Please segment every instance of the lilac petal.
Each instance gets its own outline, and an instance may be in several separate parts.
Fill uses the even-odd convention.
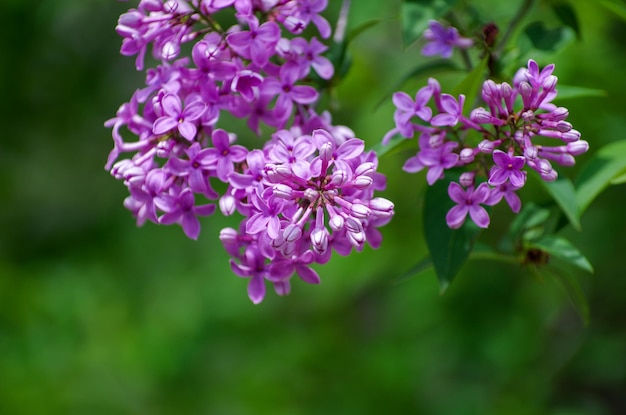
[[[188,169],[190,165],[190,161],[181,159],[174,157],[170,158],[165,166],[168,171],[172,174],[178,176],[183,176],[188,174]]]
[[[255,41],[250,44],[250,57],[253,63],[259,67],[263,67],[267,64],[272,51],[264,42]]]
[[[469,209],[467,205],[456,205],[447,212],[446,218],[446,222],[449,227],[453,229],[460,228],[464,222],[467,215]]]
[[[263,299],[266,291],[265,284],[264,280],[262,275],[256,274],[252,276],[249,282],[247,290],[248,290],[248,295],[251,301],[255,304],[259,304]]]
[[[276,239],[278,238],[280,234],[281,226],[279,218],[277,216],[273,216],[269,218],[267,229],[268,236],[272,239]]]
[[[511,163],[511,157],[506,153],[501,150],[496,149],[495,151],[494,149],[492,156],[495,164],[503,168],[507,168],[509,163]]]
[[[228,175],[228,181],[234,188],[239,189],[244,189],[251,185],[254,181],[254,178],[252,176],[239,173],[233,172]]]
[[[519,170],[514,170],[510,172],[509,179],[511,183],[514,187],[519,188],[524,186],[526,180],[526,176],[524,172]]]
[[[444,169],[442,165],[438,164],[440,165],[436,165],[429,168],[426,178],[429,185],[433,185],[436,181],[443,177],[443,173]]]
[[[493,166],[490,172],[490,176],[488,182],[492,186],[498,186],[504,184],[510,176],[510,172],[499,166]]]
[[[478,227],[485,228],[489,227],[490,220],[489,216],[486,210],[481,206],[477,205],[469,206],[469,213],[471,218]]]
[[[229,148],[229,155],[230,159],[234,162],[241,162],[246,159],[247,153],[248,155],[248,150],[244,147],[240,145],[234,145]]]
[[[237,32],[229,34],[226,38],[228,44],[232,47],[237,50],[237,52],[241,54],[241,51],[244,50],[247,52],[247,49],[251,42],[251,33],[248,31],[240,31],[242,32]],[[246,52],[244,58],[248,58],[249,56]]]
[[[334,67],[330,60],[322,56],[317,56],[314,60],[311,65],[313,68],[322,79],[328,80],[332,78],[334,74]]]
[[[392,100],[394,104],[397,108],[402,110],[406,112],[410,112],[414,111],[415,104],[409,95],[403,92],[397,92],[392,95]]]
[[[450,182],[448,189],[448,194],[451,199],[456,203],[461,205],[465,205],[467,200],[467,194],[460,184],[455,182]]]
[[[229,263],[234,274],[240,277],[246,277],[250,275],[250,269],[249,267],[238,264],[232,259],[230,259]]]
[[[323,39],[326,39],[330,37],[332,31],[331,27],[329,23],[326,19],[321,16],[315,14],[312,18],[313,23],[314,23]]]
[[[302,104],[310,104],[316,101],[318,97],[318,93],[314,87],[306,85],[297,85],[292,87],[290,94],[291,98],[296,102]]]
[[[441,105],[444,111],[450,114],[458,115],[459,111],[459,105],[457,101],[452,95],[446,94],[442,94],[441,97]]]
[[[181,114],[182,110],[182,104],[180,98],[176,95],[170,94],[166,94],[161,101],[161,105],[164,112],[170,116],[176,118]]]
[[[265,230],[267,226],[269,218],[262,213],[256,213],[249,218],[246,222],[246,233],[253,235]]]
[[[215,211],[217,207],[213,204],[204,204],[206,205],[202,205],[196,206],[194,207],[193,211],[196,215],[203,216],[208,216],[212,215]]]
[[[521,156],[515,156],[510,159],[511,168],[515,170],[520,170],[524,167],[525,163],[525,157]]]
[[[156,135],[161,135],[166,133],[178,126],[178,122],[174,119],[168,116],[164,116],[159,118],[154,122],[152,132]]]
[[[431,125],[439,127],[446,126],[454,126],[456,125],[458,120],[458,116],[445,113],[440,113],[442,114],[435,115],[431,120]]]
[[[425,167],[423,163],[422,163],[417,155],[408,159],[405,163],[402,168],[405,171],[409,173],[415,173],[420,171]]]
[[[170,212],[166,213],[160,217],[159,218],[159,223],[162,224],[168,225],[176,223],[178,223],[180,219],[180,212],[176,211],[172,212]]]
[[[320,284],[320,278],[318,274],[314,270],[307,266],[302,264],[297,264],[295,267],[298,275],[302,280],[310,284]]]
[[[228,134],[225,130],[221,129],[216,129],[213,133],[211,139],[213,145],[220,153],[226,149],[230,146],[230,139]]]
[[[293,156],[297,159],[305,159],[309,156],[315,152],[315,147],[310,137],[308,136],[303,136],[297,140],[292,151]]]
[[[291,164],[291,169],[294,174],[299,177],[308,179],[311,175],[310,163],[304,160],[298,160]]]
[[[503,194],[506,201],[509,205],[514,213],[519,213],[519,212],[521,208],[521,201],[519,197],[516,193],[512,191],[509,191]]]
[[[432,87],[428,86],[425,86],[420,89],[416,94],[415,101],[415,105],[417,108],[421,108],[425,106],[432,97],[433,91]]]
[[[191,141],[194,139],[197,132],[197,128],[193,123],[186,121],[183,122],[178,124],[178,129],[180,133],[183,137],[189,141]]]
[[[234,171],[234,167],[232,162],[229,158],[221,157],[218,159],[216,172],[217,176],[222,182],[227,183],[228,181],[228,175]]]
[[[189,186],[193,192],[200,193],[204,193],[207,189],[207,181],[201,170],[193,169],[190,173],[188,179]]]
[[[283,94],[281,94],[278,98],[275,105],[274,111],[277,116],[282,119],[288,119],[291,114],[293,107],[293,102],[290,97]]]
[[[289,280],[281,280],[283,281],[279,281],[273,282],[274,289],[277,295],[281,296],[285,296],[289,294],[291,289],[291,285]]]
[[[206,109],[206,105],[202,102],[196,101],[188,105],[187,105],[183,111],[183,116],[185,120],[190,121],[194,121],[201,117]]]
[[[258,28],[257,33],[257,38],[261,38],[265,42],[271,43],[277,41],[280,35],[280,29],[277,23],[273,21],[269,21],[264,23]]]
[[[360,156],[363,152],[365,147],[364,142],[361,140],[356,138],[352,138],[343,143],[337,150],[337,156],[342,159],[347,160]]]
[[[489,197],[491,190],[487,183],[481,183],[474,191],[471,197],[473,203],[475,204],[484,203],[487,198]]]

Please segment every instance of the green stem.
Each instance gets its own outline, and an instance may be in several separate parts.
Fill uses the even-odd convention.
[[[521,6],[509,24],[507,30],[502,37],[496,49],[493,53],[494,57],[498,57],[501,53],[505,46],[508,41],[513,34],[517,27],[531,8],[535,0],[524,0]]]

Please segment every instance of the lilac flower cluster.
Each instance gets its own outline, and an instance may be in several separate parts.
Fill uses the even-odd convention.
[[[347,127],[333,125],[327,112],[317,113],[314,106],[320,94],[309,82],[311,70],[323,79],[330,79],[334,72],[333,64],[321,54],[328,48],[314,37],[309,40],[299,35],[312,23],[324,39],[331,35],[330,24],[320,15],[328,0],[140,0],[138,7],[120,16],[116,30],[123,38],[121,53],[128,56],[136,55],[136,68],[142,71],[148,50],[160,64],[146,71],[146,87],[137,90],[105,126],[112,128],[114,147],[105,166],[117,180],[123,180],[130,194],[123,203],[142,225],[148,221],[160,224],[179,224],[188,238],[197,239],[201,228],[199,217],[211,215],[218,210],[224,215],[241,214],[244,218],[238,230],[230,228],[221,230],[220,239],[230,256],[234,274],[250,279],[248,289],[250,299],[256,304],[264,298],[266,279],[281,296],[290,291],[289,280],[295,272],[306,282],[319,283],[319,276],[309,265],[328,262],[332,249],[343,255],[362,248],[366,242],[377,248],[382,238],[376,228],[385,224],[393,214],[393,203],[375,196],[373,191],[385,189],[385,178],[378,172],[375,152],[365,152],[363,142]],[[246,120],[249,128],[259,136],[261,122],[277,131],[261,148],[250,150],[237,144],[235,135],[218,126],[224,113]],[[237,23],[225,30],[218,23],[216,13],[229,10],[236,16]],[[184,43],[191,43],[191,59],[180,54]],[[214,188],[216,182],[226,183],[226,190],[220,195]],[[132,153],[131,158],[118,160],[122,153]],[[123,134],[134,136],[134,141],[125,141]]]
[[[385,144],[396,134],[409,139],[419,134],[417,154],[406,161],[402,169],[411,173],[427,169],[426,179],[430,186],[443,177],[445,170],[457,167],[465,168],[458,182],[451,182],[448,191],[450,197],[456,204],[447,214],[446,221],[449,228],[460,228],[468,215],[479,227],[487,228],[491,220],[484,206],[496,205],[504,199],[516,214],[521,208],[521,201],[516,192],[525,185],[528,168],[536,171],[543,180],[552,181],[557,178],[557,171],[553,168],[552,162],[568,167],[575,163],[575,157],[587,151],[589,146],[567,120],[569,111],[552,103],[557,94],[557,77],[553,75],[554,65],[549,65],[541,70],[535,61],[529,60],[527,67],[520,68],[513,79],[513,85],[486,80],[483,85],[481,96],[486,106],[474,108],[468,118],[463,111],[465,96],[456,97],[441,92],[440,83],[431,78],[426,86],[419,90],[414,99],[402,91],[393,94],[395,127],[382,139]],[[487,180],[477,185],[477,177],[484,176]],[[432,101],[434,109],[427,105]]]

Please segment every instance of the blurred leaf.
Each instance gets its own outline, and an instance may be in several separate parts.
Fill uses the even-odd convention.
[[[412,278],[429,269],[432,268],[433,264],[430,255],[421,260],[413,266],[407,271],[401,275],[396,279],[395,284],[398,284],[406,281],[411,278]]]
[[[575,32],[578,39],[580,40],[581,36],[580,27],[577,14],[575,9],[570,4],[563,2],[557,2],[559,3],[552,4],[552,8],[559,20],[565,25],[571,28]]]
[[[548,235],[538,240],[529,243],[527,247],[538,249],[554,257],[576,266],[593,274],[593,268],[589,261],[582,254],[572,243],[563,237],[552,235]]]
[[[438,59],[440,60],[431,61],[418,66],[402,77],[395,83],[390,92],[386,93],[384,98],[376,104],[375,108],[377,108],[389,99],[388,97],[392,95],[396,91],[400,90],[403,84],[408,80],[414,78],[418,78],[426,75],[432,73],[440,74],[449,71],[457,71],[461,69],[450,60]]]
[[[563,85],[559,84],[557,89],[558,93],[557,100],[565,99],[569,99],[587,97],[606,97],[607,93],[605,90],[589,88],[575,86]]]
[[[385,155],[391,155],[403,151],[412,147],[416,147],[416,143],[414,139],[408,139],[398,134],[394,135],[390,141],[385,145],[381,142],[377,143],[369,149],[375,151],[379,159]]]
[[[587,298],[576,277],[566,272],[556,269],[552,269],[551,272],[547,272],[547,274],[553,277],[562,287],[582,321],[585,328],[589,323],[589,306]]]
[[[341,42],[334,42],[331,44],[327,53],[327,57],[337,69],[335,77],[341,79],[347,74],[350,68],[352,61],[351,57],[347,49],[348,45],[357,37],[368,29],[374,26],[380,22],[380,18],[374,20],[366,21],[350,31]]]
[[[453,230],[448,227],[445,218],[448,211],[454,204],[449,198],[448,191],[450,180],[448,176],[444,179],[440,180],[426,190],[423,214],[425,238],[440,286],[440,292],[444,293],[468,257],[473,247],[473,243],[480,230],[469,218],[460,229]]]
[[[515,218],[511,224],[509,230],[500,243],[500,249],[506,252],[514,252],[520,248],[521,240],[528,241],[543,235],[545,223],[550,218],[550,210],[545,208],[540,207],[531,202],[525,205],[520,212]]]
[[[571,40],[571,29],[563,26],[550,29],[545,26],[545,22],[541,21],[537,21],[529,24],[525,27],[524,32],[531,42],[534,48],[542,51],[551,52],[555,52],[564,46],[564,44]]]
[[[551,196],[557,203],[572,225],[577,231],[581,231],[580,216],[580,211],[576,195],[576,191],[571,181],[567,178],[559,176],[556,181],[549,182],[539,179]]]
[[[620,140],[602,147],[584,166],[575,182],[578,205],[581,215],[595,198],[599,194],[617,177],[621,176],[626,169],[626,140]]]
[[[600,4],[617,15],[619,17],[624,20],[626,20],[626,6],[624,3],[617,0],[600,0]]]
[[[624,171],[618,175],[610,181],[611,186],[612,185],[616,185],[626,183],[626,171]]]
[[[421,37],[424,31],[428,26],[430,20],[437,20],[446,13],[454,4],[458,0],[405,0],[401,7],[401,19],[403,44],[406,48]]]
[[[381,22],[381,19],[374,19],[365,22],[359,25],[355,28],[350,30],[346,37],[345,43],[350,44],[354,39],[367,30]]]
[[[484,82],[489,56],[485,56],[480,62],[453,90],[452,94],[456,97],[461,94],[464,94],[466,98],[464,108],[464,115],[468,116],[470,111],[474,108],[473,104],[474,104]]]
[[[472,260],[478,259],[498,261],[510,263],[519,264],[519,258],[513,255],[507,254],[502,253],[497,251],[490,246],[482,243],[476,242],[468,258]]]

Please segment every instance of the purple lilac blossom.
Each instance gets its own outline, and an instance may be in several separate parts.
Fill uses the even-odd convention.
[[[348,127],[333,125],[329,112],[318,113],[314,108],[320,93],[308,83],[311,69],[323,79],[333,78],[334,66],[323,54],[328,48],[315,38],[297,37],[312,23],[323,39],[332,34],[328,22],[322,15],[328,0],[268,1],[236,0],[140,0],[138,7],[120,16],[116,30],[122,38],[121,54],[136,57],[136,69],[142,70],[149,50],[160,64],[146,70],[146,81],[104,126],[111,128],[114,146],[107,160],[106,169],[126,186],[131,194],[123,201],[141,226],[147,221],[166,225],[178,224],[189,238],[198,239],[201,227],[199,217],[213,214],[218,199],[219,211],[225,215],[239,214],[244,217],[238,230],[227,228],[220,231],[220,239],[231,258],[231,268],[236,275],[248,279],[248,295],[254,304],[263,300],[269,283],[279,295],[289,294],[293,274],[309,284],[319,284],[320,278],[311,265],[327,263],[333,250],[343,255],[362,250],[366,242],[376,249],[383,239],[377,228],[387,223],[393,216],[394,203],[373,194],[385,188],[386,178],[377,171],[376,153],[364,151],[364,145]],[[244,119],[250,129],[259,135],[263,131],[261,123],[277,130],[268,141],[251,150],[237,144],[235,135],[219,127],[224,113]],[[221,28],[214,13],[226,13],[229,8],[238,22],[229,27]],[[215,181],[225,182],[226,188],[219,195],[211,184]],[[183,50],[190,50],[190,56],[179,56]],[[134,136],[135,140],[126,142],[124,135]],[[129,158],[117,160],[127,152]]]
[[[396,133],[410,139],[415,131],[420,131],[417,154],[405,162],[403,169],[410,173],[419,172],[428,166],[427,182],[431,185],[444,174],[445,170],[455,167],[463,167],[462,182],[468,190],[464,192],[459,184],[451,185],[450,196],[458,204],[449,214],[447,222],[448,226],[455,228],[462,224],[467,213],[475,212],[473,219],[481,228],[488,223],[478,208],[481,204],[494,205],[504,200],[516,214],[521,208],[521,200],[516,192],[525,185],[528,170],[534,170],[543,180],[550,181],[557,180],[558,174],[552,163],[567,166],[575,165],[575,157],[587,151],[589,145],[566,119],[570,111],[551,102],[557,97],[555,67],[552,63],[541,70],[535,60],[529,60],[527,66],[517,71],[511,84],[504,82],[499,84],[491,80],[485,80],[481,93],[485,106],[472,109],[468,118],[463,113],[464,96],[460,95],[458,99],[442,92],[438,82],[431,78],[426,87],[419,90],[418,95],[426,88],[433,92],[426,101],[420,100],[419,109],[432,108],[432,117],[414,117],[412,100],[403,92],[394,93],[393,101],[397,108],[394,116],[395,126],[383,137],[383,145]],[[473,191],[474,176],[481,176],[488,180]],[[466,200],[467,209],[461,206],[462,195]]]
[[[423,35],[425,40],[428,42],[422,49],[421,53],[425,56],[441,55],[444,58],[450,58],[452,55],[454,46],[465,50],[473,45],[473,40],[461,36],[456,28],[452,27],[445,27],[437,21],[431,20],[429,23],[429,27],[425,30]]]

